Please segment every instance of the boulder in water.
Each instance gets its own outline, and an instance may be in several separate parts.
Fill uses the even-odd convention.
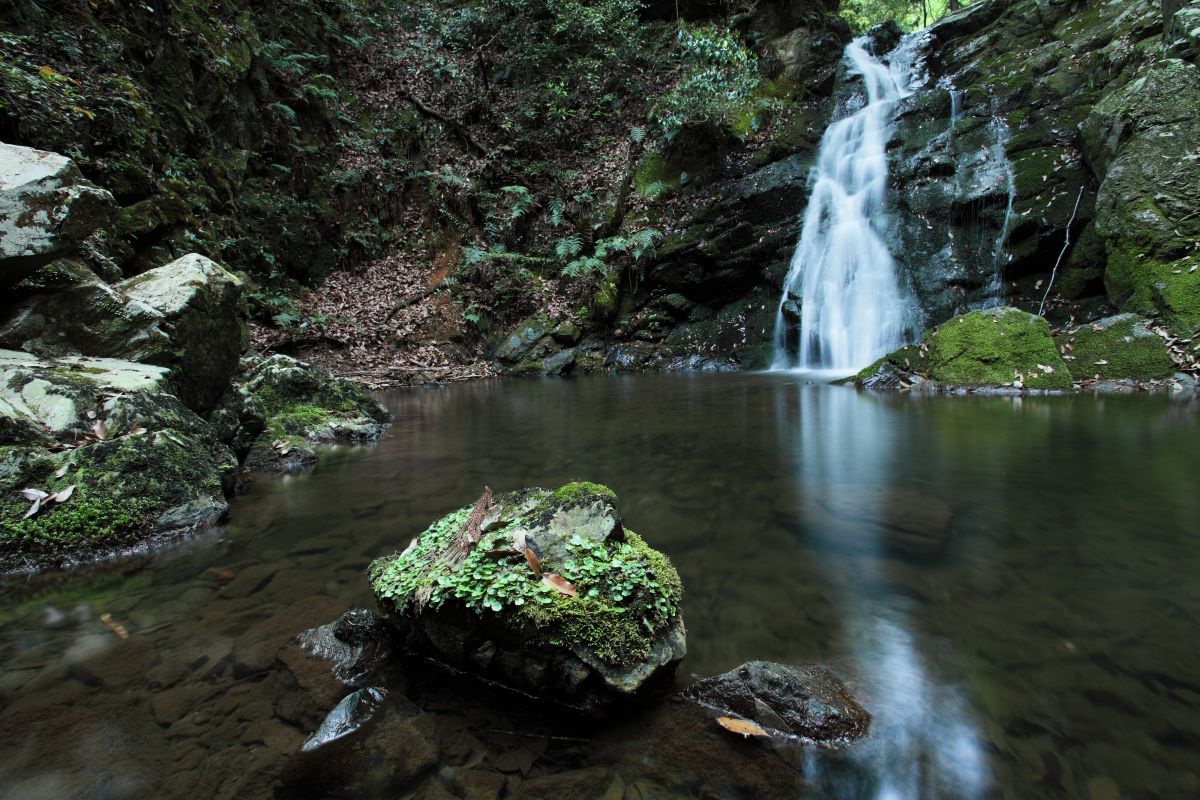
[[[717,713],[753,721],[768,731],[823,743],[844,743],[863,737],[869,728],[870,716],[850,694],[844,684],[824,668],[813,666],[791,666],[762,661],[750,661],[724,674],[702,680],[687,689],[685,695]]]
[[[612,491],[596,484],[574,482],[554,491],[530,489],[491,496],[490,490],[477,502],[439,519],[400,553],[376,560],[370,567],[371,584],[379,604],[410,646],[450,665],[514,689],[593,711],[639,695],[657,681],[669,677],[686,652],[684,627],[680,613],[681,583],[669,560],[623,526]]]
[[[1165,340],[1152,331],[1147,320],[1130,313],[1112,316],[1081,326],[1060,335],[1057,340],[1069,351],[1071,372],[1077,380],[1097,379],[1102,380],[1156,380],[1170,377],[1178,368],[1171,355]]]

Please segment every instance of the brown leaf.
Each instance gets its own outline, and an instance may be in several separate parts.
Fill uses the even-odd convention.
[[[512,556],[521,555],[520,551],[510,548],[502,548],[500,549],[490,550],[485,553],[486,556],[497,559]]]
[[[210,567],[204,572],[221,582],[228,582],[233,580],[236,574],[234,571],[226,568]]]
[[[492,506],[493,494],[492,490],[485,486],[484,492],[476,502],[475,506],[470,516],[457,533],[455,537],[464,556],[479,542],[482,537],[482,523],[488,509]]]
[[[96,420],[92,430],[98,440],[106,440],[108,433],[107,426],[103,420]]]
[[[535,575],[542,575],[540,560],[531,548],[524,548],[524,555],[527,562]]]
[[[764,737],[769,737],[768,732],[758,724],[749,720],[725,716],[721,716],[716,718],[717,723],[726,730],[747,737],[751,736]]]
[[[547,573],[541,575],[543,583],[544,583],[569,596],[575,597],[577,593],[575,587],[566,579],[558,575]]]
[[[124,640],[129,639],[129,635],[125,628],[108,613],[100,614],[99,619],[115,634],[120,638]]]

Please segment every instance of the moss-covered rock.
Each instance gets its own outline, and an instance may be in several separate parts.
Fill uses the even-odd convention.
[[[210,419],[221,437],[246,457],[244,466],[251,471],[294,471],[310,465],[318,459],[311,445],[320,444],[370,442],[381,438],[391,418],[389,412],[358,384],[329,376],[309,364],[284,355],[263,356],[252,352],[241,360],[241,371]]]
[[[1074,329],[1059,336],[1058,340],[1070,360],[1070,370],[1076,380],[1107,379],[1156,380],[1170,377],[1178,368],[1171,356],[1166,342],[1148,327],[1147,321],[1133,314],[1127,313],[1109,317]]]
[[[1073,385],[1071,375],[1055,344],[1046,319],[1012,308],[1003,307],[972,312],[955,317],[927,333],[920,344],[903,348],[886,356],[857,375],[855,382],[874,386],[880,376],[906,374],[933,381],[943,386],[964,387],[1006,387],[1047,390],[1071,389]]]
[[[371,585],[380,605],[413,646],[451,664],[521,690],[593,708],[637,694],[654,679],[671,674],[685,652],[684,630],[680,613],[681,583],[668,559],[622,525],[612,490],[596,484],[574,482],[554,491],[531,489],[492,496],[489,489],[475,506],[467,506],[438,520],[401,552],[375,561],[370,568]]]
[[[209,426],[172,393],[167,369],[111,359],[38,359],[27,353],[0,351],[0,571],[39,568],[95,558],[165,540],[218,521],[227,513],[226,494],[233,490],[238,462],[229,448],[218,440]],[[31,503],[20,494],[25,488],[66,495],[62,501],[45,500],[37,512],[26,518]]]

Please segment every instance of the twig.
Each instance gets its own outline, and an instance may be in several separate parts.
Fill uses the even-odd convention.
[[[1056,276],[1057,270],[1070,244],[1070,228],[1074,221],[1082,196],[1085,187],[1081,185],[1072,213],[1065,230],[1065,238],[1063,247],[1053,268],[1045,293],[1039,306],[1038,315],[1042,316],[1045,304],[1053,285]]]
[[[514,730],[490,729],[489,733],[500,735],[508,735],[526,738],[543,739],[554,741],[585,744],[592,740],[584,738],[558,735],[534,733]]]
[[[464,124],[428,106],[419,99],[410,93],[406,92],[402,95],[421,113],[435,119],[452,128],[467,146],[481,156],[490,156],[492,152],[477,142]]]
[[[439,290],[445,282],[444,280],[428,288],[418,292],[409,295],[401,299],[385,318],[384,322],[388,323],[401,311],[421,301],[430,296]]]

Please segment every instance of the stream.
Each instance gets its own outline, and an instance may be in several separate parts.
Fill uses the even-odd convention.
[[[402,548],[432,520],[477,498],[485,484],[498,491],[579,479],[606,483],[618,493],[626,524],[672,558],[684,581],[688,647],[678,683],[726,671],[749,659],[826,665],[840,675],[873,716],[869,739],[842,751],[772,746],[708,726],[679,724],[675,701],[606,723],[574,720],[411,667],[391,690],[411,707],[412,779],[400,797],[721,798],[1178,798],[1200,796],[1200,547],[1196,547],[1200,426],[1197,401],[1157,397],[887,397],[802,382],[782,372],[591,377],[570,380],[498,381],[392,392],[383,398],[397,420],[377,448],[332,450],[309,475],[259,477],[234,504],[229,524],[137,561],[4,584],[0,605],[0,798],[271,797],[307,733],[283,713],[289,687],[275,653],[287,638],[356,606],[373,607],[364,572],[371,558]]]

